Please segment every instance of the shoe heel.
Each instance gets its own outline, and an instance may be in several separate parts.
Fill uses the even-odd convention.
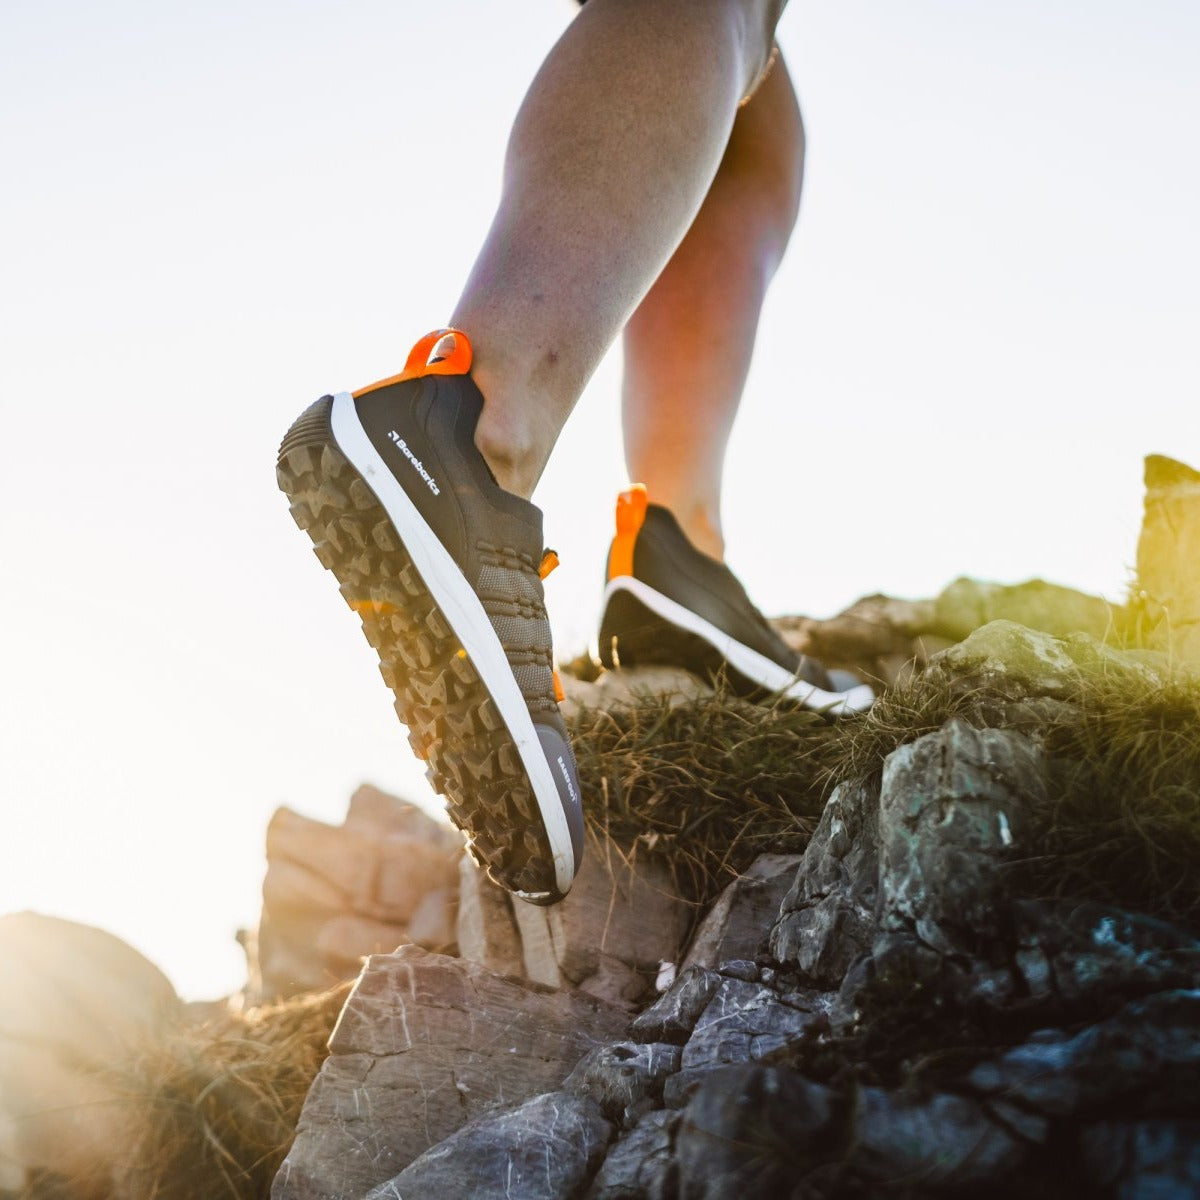
[[[298,448],[330,444],[332,440],[331,416],[334,398],[330,395],[325,395],[311,405],[294,421],[282,440],[278,454],[278,463],[282,464],[290,452]]]

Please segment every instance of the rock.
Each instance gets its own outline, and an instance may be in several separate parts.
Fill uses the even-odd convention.
[[[1094,1184],[1107,1189],[1122,1199],[1169,1200],[1200,1196],[1200,1119],[1173,1121],[1100,1122],[1086,1131],[1081,1139],[1082,1159]]]
[[[680,973],[668,990],[656,1002],[636,1017],[630,1026],[630,1034],[636,1040],[642,1042],[662,1042],[681,1045],[687,1041],[698,1019],[722,984],[722,979],[716,972],[700,967],[693,966]]]
[[[558,988],[564,985],[564,977],[555,952],[548,909],[513,900],[512,912],[521,942],[523,975],[526,979],[550,988]]]
[[[771,951],[777,962],[794,964],[814,986],[837,987],[856,958],[869,951],[875,935],[878,868],[878,791],[863,781],[839,784],[827,803],[771,933]]]
[[[486,882],[473,880],[464,866],[464,915],[460,935],[467,938],[465,958],[492,960],[503,973],[514,973],[549,987],[575,987],[606,1001],[630,1007],[650,990],[662,962],[677,962],[692,909],[677,892],[667,868],[645,855],[629,863],[608,839],[592,838],[570,894],[560,903],[546,908],[500,899]],[[512,942],[514,929],[518,940],[519,966]]]
[[[1099,1116],[1116,1104],[1143,1116],[1192,1114],[1200,1087],[1200,989],[1163,992],[1127,1005],[1113,1017],[1090,1026],[1073,1036],[1059,1031],[1046,1030],[993,1061],[980,1064],[969,1074],[969,1084],[978,1092],[1057,1118]]]
[[[719,1066],[753,1062],[796,1042],[810,1029],[826,1027],[828,1021],[827,1008],[820,993],[791,996],[789,1004],[784,1004],[773,990],[765,985],[733,979],[724,979],[699,1018],[682,1052],[679,1073],[670,1078],[664,1088],[664,1101],[671,1106],[681,1103],[702,1078]]]
[[[691,1096],[679,1119],[674,1148],[678,1166],[678,1200],[726,1200],[730,1197],[760,1200],[791,1195],[791,1187],[812,1167],[839,1152],[842,1111],[833,1092],[791,1071],[773,1067],[735,1066],[711,1073]]]
[[[832,668],[848,668],[860,677],[895,684],[914,664],[922,665],[934,650],[942,648],[940,639],[935,639],[931,649],[928,631],[933,613],[933,601],[908,601],[880,595],[862,597],[841,613],[827,620],[793,616],[779,618],[772,622],[790,645],[802,653],[812,655]]]
[[[682,966],[700,965],[711,968],[733,959],[753,959],[758,953],[786,895],[791,887],[802,856],[767,854],[759,856],[744,874],[727,886],[701,922],[691,941]]]
[[[1200,939],[1163,921],[1093,902],[1017,900],[1011,908],[1017,947],[1015,961],[1031,999],[1054,1002],[1067,1014],[1089,1005],[1166,990],[1200,986]]]
[[[457,915],[456,934],[459,955],[465,959],[479,964],[496,974],[517,977],[524,976],[524,963],[520,936],[509,893],[491,881],[486,872],[478,867],[468,855],[462,854],[459,863],[459,899]]]
[[[604,1162],[586,1195],[586,1200],[673,1200],[675,1167],[671,1154],[671,1126],[676,1115],[663,1110],[646,1112],[634,1127],[610,1148]]]
[[[251,964],[250,1003],[262,1003],[328,987],[355,976],[365,956],[392,950],[402,943],[415,942],[440,951],[453,949],[458,857],[461,853],[461,837],[414,806],[367,786],[356,791],[344,824],[337,828],[281,808],[272,816],[267,835],[268,866],[263,886],[263,909]]]
[[[1023,835],[1027,807],[1045,799],[1045,764],[1042,752],[1027,736],[1007,730],[977,730],[955,717],[939,731],[902,746],[885,760],[880,798],[880,883],[881,929],[914,931],[924,943],[942,951],[974,950],[982,940],[1000,935],[1006,918],[1004,864]]]
[[[548,992],[532,985],[494,975],[475,964],[406,946],[394,954],[370,958],[330,1039],[330,1053],[305,1102],[296,1138],[271,1191],[275,1200],[298,1200],[361,1195],[401,1172],[420,1155],[476,1116],[488,1116],[557,1087],[581,1058],[597,1044],[615,1038],[627,1021],[627,1013],[575,991]]]
[[[596,1048],[588,1053],[565,1080],[562,1090],[595,1101],[608,1119],[619,1124],[628,1123],[629,1113],[648,1099],[661,1100],[664,1079],[679,1069],[681,1052],[679,1047],[663,1043],[618,1042]]]
[[[1105,678],[1113,682],[1158,683],[1159,676],[1154,666],[1141,654],[1115,650],[1085,633],[1058,638],[1006,620],[997,620],[980,628],[961,643],[933,657],[928,670],[932,681],[947,683],[960,692],[985,690],[992,705],[1000,698],[1020,701],[1032,696],[1068,699],[1075,695],[1083,682]]]
[[[1200,581],[1195,566],[1200,560],[1200,474],[1187,465],[1159,455],[1150,455],[1145,460],[1145,512],[1137,550],[1137,601],[1153,644],[1168,650],[1179,661],[1193,666],[1200,665]]]
[[[417,945],[442,953],[453,953],[457,948],[457,922],[458,888],[449,886],[428,891],[420,900],[408,921],[407,930],[408,940]]]
[[[605,958],[616,960],[645,977],[645,990],[652,982],[662,961],[678,961],[691,914],[686,901],[679,895],[667,866],[645,856],[628,862],[612,842],[591,839],[586,858],[565,901],[546,909],[555,957],[564,978],[577,986],[604,970]]]
[[[986,689],[989,693],[1019,698],[1029,695],[1069,696],[1078,687],[1078,675],[1073,662],[1060,639],[1009,621],[997,621],[979,628],[961,643],[935,656],[930,665],[931,679],[952,682],[961,689]]]
[[[145,1045],[178,1024],[183,1008],[171,984],[159,969],[118,938],[85,925],[28,912],[0,917],[0,955],[5,983],[0,989],[0,1156],[10,1178],[23,1180],[28,1172],[51,1171],[71,1179],[71,1195],[79,1200],[111,1196],[111,1174],[124,1150],[131,1121],[120,1069]]]
[[[643,666],[611,671],[601,671],[596,680],[586,681],[564,672],[561,679],[565,694],[560,708],[569,725],[583,708],[611,708],[638,702],[648,697],[670,697],[672,704],[686,703],[695,699],[712,695],[712,686],[682,668],[651,666]]]
[[[1036,579],[1009,586],[978,581],[963,577],[949,584],[933,602],[933,614],[926,631],[956,640],[962,640],[981,627],[998,620],[1008,621],[1058,637],[1081,632],[1101,640],[1112,631],[1116,609],[1102,598]]]
[[[390,1200],[407,1197],[471,1197],[475,1200],[571,1200],[599,1165],[612,1130],[592,1101],[558,1093],[536,1096],[511,1112],[473,1120],[420,1157],[389,1182],[371,1190],[364,1200]]]
[[[992,1119],[978,1102],[943,1092],[923,1099],[909,1099],[873,1088],[860,1088],[857,1092],[853,1117],[854,1139],[846,1157],[855,1174],[876,1184],[889,1185],[903,1179],[909,1187],[919,1186],[919,1195],[937,1189],[993,1188],[1020,1169],[1028,1153],[1025,1145]]]

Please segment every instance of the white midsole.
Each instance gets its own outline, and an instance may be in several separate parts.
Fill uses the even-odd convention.
[[[807,707],[833,713],[858,712],[869,708],[875,698],[874,690],[863,683],[844,692],[830,692],[800,679],[791,671],[737,640],[700,616],[633,576],[618,576],[607,583],[604,594],[605,606],[616,592],[627,592],[666,621],[700,637],[711,645],[741,674],[765,689],[799,701]]]
[[[499,711],[531,783],[551,848],[558,891],[565,895],[574,879],[574,853],[570,833],[557,787],[528,710],[497,635],[479,599],[449,552],[445,549],[376,450],[359,419],[352,395],[344,392],[334,395],[331,422],[334,440],[380,501],[437,605],[441,609]]]

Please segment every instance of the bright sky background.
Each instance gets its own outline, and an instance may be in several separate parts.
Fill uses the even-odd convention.
[[[400,2],[62,2],[0,6],[0,402],[3,414],[0,591],[0,912],[29,907],[106,926],[154,957],[187,996],[220,995],[244,979],[234,928],[256,921],[266,821],[280,803],[335,822],[358,781],[427,797],[365,643],[273,487],[274,448],[293,417],[317,395],[392,374],[415,337],[446,320],[496,201],[504,136],[529,76],[574,10],[568,0]],[[1158,450],[1200,465],[1200,234],[1200,9],[1185,0],[873,0],[821,5],[794,0],[779,31],[809,123],[808,177],[800,227],[773,292],[727,472],[730,559],[764,609],[828,615],[867,591],[927,597],[959,573],[1006,581],[1039,576],[1119,597],[1135,554],[1143,454]],[[573,654],[592,634],[614,492],[623,485],[613,356],[585,394],[537,496],[564,564],[548,588],[560,651]]]

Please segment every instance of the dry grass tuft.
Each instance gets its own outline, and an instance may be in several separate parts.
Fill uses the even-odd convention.
[[[703,905],[763,852],[802,852],[823,809],[831,751],[843,734],[822,717],[785,700],[758,706],[720,691],[684,704],[668,696],[651,696],[609,708],[582,709],[573,723],[573,737],[584,793],[592,801],[585,812],[592,832],[607,834],[631,858],[646,852],[668,862],[683,893]]]
[[[1034,816],[1030,845],[1038,849],[1020,867],[1021,889],[1028,894],[1090,897],[1195,926],[1200,925],[1200,681],[1183,675],[1158,683],[1126,677],[1080,679],[1075,693],[1032,714],[1002,697],[921,677],[884,695],[865,716],[832,724],[792,704],[753,705],[722,693],[685,703],[655,696],[607,710],[584,710],[575,723],[576,747],[592,830],[607,832],[627,854],[652,853],[666,860],[685,892],[703,904],[762,852],[802,852],[832,788],[841,780],[877,776],[888,753],[960,716],[978,726],[1016,725],[1042,739],[1052,762],[1048,801]]]
[[[292,1141],[303,1100],[326,1055],[326,1043],[351,986],[349,982],[329,991],[195,1025],[183,1024],[174,1036],[148,1048],[119,1081],[135,1116],[126,1168],[121,1170],[116,1193],[131,1200],[254,1200],[269,1197],[273,1178]]]

